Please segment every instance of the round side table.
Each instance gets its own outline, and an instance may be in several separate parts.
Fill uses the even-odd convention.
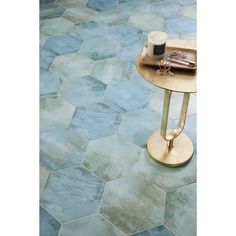
[[[151,66],[147,66],[140,63],[139,55],[136,62],[136,66],[137,70],[144,79],[152,84],[165,90],[163,109],[161,127],[160,131],[154,132],[149,138],[147,144],[147,148],[149,155],[161,164],[166,166],[173,167],[180,166],[186,164],[191,158],[193,154],[194,148],[193,144],[189,137],[182,132],[183,131],[187,115],[188,106],[190,95],[191,93],[195,93],[197,90],[196,79],[197,77],[196,72],[190,71],[179,70],[175,70],[173,76],[161,76],[156,73],[157,68]],[[178,124],[176,128],[172,130],[167,129],[170,103],[172,92],[183,93],[183,99],[181,111]],[[167,46],[196,49],[196,45],[195,41],[183,40],[167,40]]]

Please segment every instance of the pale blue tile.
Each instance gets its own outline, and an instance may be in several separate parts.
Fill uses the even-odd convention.
[[[49,72],[45,70],[41,70],[40,73],[40,95],[42,96],[47,95],[51,95],[56,94],[59,88],[61,83],[60,78],[57,74]]]
[[[92,141],[89,144],[86,151],[84,160],[82,164],[94,173],[102,178],[103,180],[108,181],[118,178],[122,176],[124,172],[129,171],[132,166],[140,159],[143,154],[143,150],[127,140],[127,139],[119,135],[110,136]]]
[[[146,106],[148,103],[149,98],[150,90],[147,89],[143,87],[134,81],[132,80],[128,80],[130,81],[123,81],[118,83],[110,84],[107,88],[106,93],[105,91],[104,101],[109,104],[116,109],[123,111],[130,111],[136,109],[140,109]]]
[[[82,42],[82,40],[78,38],[74,37],[70,35],[64,35],[60,36],[51,37],[45,42],[44,47],[45,49],[50,50],[54,52],[59,55],[61,55],[75,52],[79,50]]]
[[[48,69],[50,65],[53,61],[56,55],[55,53],[50,50],[47,50],[43,48],[41,48],[40,51],[40,68],[47,70]]]
[[[83,43],[80,49],[80,53],[85,55],[86,56],[90,57],[90,58],[95,60],[107,58],[115,56],[118,54],[120,47],[120,45],[116,42],[112,40],[104,38],[104,37],[93,37],[89,39],[88,39],[84,42]]]
[[[196,0],[168,0],[168,2],[174,2],[183,6],[195,4],[196,2]]]
[[[104,184],[102,181],[85,169],[81,167],[71,168],[56,172],[50,175],[47,183],[41,195],[41,204],[47,208],[58,219],[63,223],[86,216],[93,214],[95,214],[98,210],[103,192]]]
[[[164,213],[165,197],[165,192],[139,177],[135,176],[136,177],[127,177],[121,178],[108,182],[105,187],[102,204],[100,212],[111,222],[118,227],[125,233],[129,234],[159,225],[163,222]]]
[[[119,2],[119,0],[108,0],[110,1],[104,0],[88,0],[87,7],[91,8],[98,11],[102,11],[110,9],[115,8],[118,6]]]
[[[44,208],[40,207],[40,236],[58,236],[59,231],[61,226],[61,224],[47,212]]]
[[[48,19],[52,18],[59,17],[62,15],[65,10],[62,6],[56,3],[52,3],[46,4],[42,3],[41,5],[40,3],[40,19]]]
[[[182,16],[181,17],[168,19],[165,20],[165,29],[170,32],[181,33],[179,34],[187,33],[196,32],[196,20],[186,17]]]
[[[119,133],[123,135],[133,142],[141,147],[146,147],[147,142],[150,135],[155,131],[160,129],[161,119],[161,114],[157,112],[152,111],[146,108],[140,110],[129,112],[123,114],[121,124],[119,129]]]
[[[164,223],[166,224],[173,229],[179,234],[182,236],[196,236],[196,184],[192,184],[167,193],[166,202],[165,218]]]
[[[133,236],[175,236],[175,234],[169,230],[169,229],[162,225],[151,229],[150,229],[134,234],[131,235]]]
[[[66,99],[67,101],[76,106],[81,106],[90,104],[98,102],[101,102],[103,98],[105,89],[106,89],[106,85],[100,81],[90,76],[83,76],[85,77],[80,77],[75,79],[69,80],[64,83],[62,87],[61,92],[62,97]]]
[[[41,165],[52,171],[55,171],[61,169],[80,165],[84,156],[85,148],[86,150],[87,141],[81,137],[71,129],[67,128],[68,129],[59,129],[41,133],[40,138],[40,161]]]
[[[115,111],[108,106],[108,105],[100,103],[95,103],[97,104],[93,104],[86,106],[85,106],[78,108],[77,109],[71,122],[71,127],[75,129],[79,134],[88,139],[94,139],[114,134],[117,130],[120,123],[120,119],[121,117],[120,113]]]
[[[123,25],[118,25],[110,26],[107,31],[106,36],[107,37],[115,41],[119,42],[123,44],[128,44],[132,42],[137,41],[141,38],[142,32],[142,30],[138,29],[127,24],[121,24]]]
[[[59,236],[108,236],[125,236],[125,234],[124,234],[113,225],[105,219],[105,218],[98,214],[98,215],[91,216],[80,220],[65,224],[63,224],[61,231],[60,229],[60,234]]]

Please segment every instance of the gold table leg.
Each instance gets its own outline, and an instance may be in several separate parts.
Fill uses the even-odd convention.
[[[161,127],[161,131],[157,131],[151,135],[148,141],[147,145],[147,149],[151,157],[153,158],[161,164],[166,166],[173,167],[179,166],[183,165],[189,161],[192,157],[194,148],[192,142],[189,137],[182,133],[185,123],[187,115],[188,103],[189,103],[190,93],[184,93],[182,105],[181,112],[178,124],[175,130],[167,130],[170,103],[172,91],[168,90],[165,90],[163,110]]]

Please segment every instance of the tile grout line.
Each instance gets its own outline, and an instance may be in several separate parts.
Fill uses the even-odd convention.
[[[138,233],[145,232],[143,231],[151,230],[152,229],[160,226],[164,224],[156,224],[156,225],[149,227],[143,229],[139,231],[137,231],[131,234],[128,235],[131,236],[132,236]]]
[[[53,215],[55,214],[52,214],[50,210],[41,203],[40,206],[41,207],[49,214],[62,225],[63,224],[58,218]]]
[[[77,221],[78,221],[94,216],[98,214],[96,211],[96,213],[89,215],[88,215],[81,217],[71,220],[68,221],[63,223],[63,225],[64,225],[76,222]]]
[[[182,236],[180,234],[167,224],[166,223],[162,224],[177,236]]]

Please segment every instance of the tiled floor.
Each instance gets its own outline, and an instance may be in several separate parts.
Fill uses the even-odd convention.
[[[163,98],[163,91],[145,82],[138,74],[135,68],[135,60],[147,37],[147,32],[153,30],[166,31],[170,38],[196,39],[196,4],[194,0],[40,0],[40,62],[41,128],[40,143],[40,191],[41,197],[40,206],[40,236],[122,236],[126,235],[145,236],[196,236],[196,153],[186,166],[175,168],[163,167],[149,158],[145,148],[148,136],[160,127]],[[196,95],[191,96],[185,133],[189,135],[196,148]],[[172,127],[176,124],[180,110],[181,96],[176,93],[173,97],[169,123]]]

